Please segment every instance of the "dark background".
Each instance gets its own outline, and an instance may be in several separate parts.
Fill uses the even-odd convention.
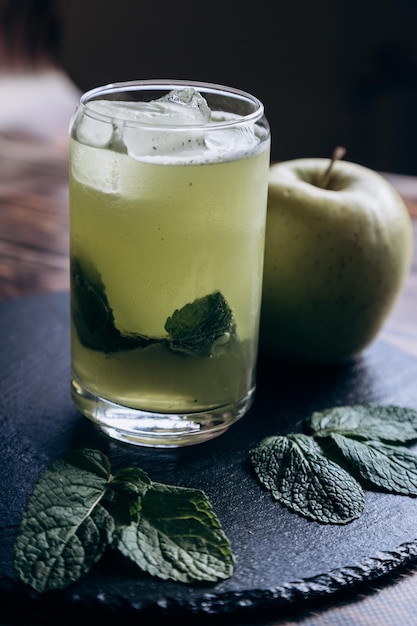
[[[146,78],[174,78],[202,80],[226,84],[250,91],[264,102],[273,137],[272,160],[280,160],[310,156],[329,156],[336,145],[344,145],[348,151],[345,158],[382,171],[415,175],[417,170],[417,0],[317,0],[272,1],[268,0],[246,3],[235,0],[214,0],[205,3],[194,0],[62,0],[15,0],[8,2],[0,1],[0,10],[3,4],[3,24],[6,18],[8,33],[19,11],[31,17],[26,23],[25,45],[36,46],[42,36],[46,40],[57,61],[81,90],[109,82]]]

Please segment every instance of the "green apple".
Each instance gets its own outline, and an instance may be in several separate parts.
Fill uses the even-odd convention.
[[[399,293],[411,264],[413,239],[411,219],[403,201],[392,185],[375,171],[349,161],[333,160],[329,168],[329,159],[305,158],[273,164],[270,169],[262,308],[260,330],[260,350],[286,360],[317,363],[333,363],[345,361],[359,353],[377,336]]]

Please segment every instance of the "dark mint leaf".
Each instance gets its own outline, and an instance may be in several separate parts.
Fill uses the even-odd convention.
[[[234,331],[233,314],[222,294],[218,291],[196,300],[175,311],[166,321],[165,328],[169,335],[169,341],[171,349],[193,355],[208,357],[213,355],[216,345],[221,346],[227,343]]]
[[[105,497],[105,504],[108,509],[116,521],[116,524],[125,525],[136,519],[142,505],[142,497],[150,487],[152,483],[148,475],[142,469],[135,467],[119,470],[110,484]]]
[[[111,468],[109,459],[103,454],[97,450],[86,448],[75,449],[68,452],[63,458],[65,462],[75,467],[97,475],[107,481],[109,480]]]
[[[152,483],[148,475],[144,471],[137,467],[133,467],[120,470],[117,472],[111,484],[112,489],[117,491],[120,493],[134,494],[135,497],[142,497],[150,487]]]
[[[79,259],[71,258],[71,316],[79,339],[82,345],[90,349],[110,354],[118,352],[145,348],[155,343],[166,344],[174,351],[197,356],[209,357],[229,341],[234,332],[234,327],[232,311],[219,291],[196,300],[175,311],[166,321],[165,329],[169,337],[152,338],[139,335],[124,335],[116,327],[113,312],[108,301],[101,275],[93,265],[87,262],[81,263]]]
[[[250,454],[252,464],[259,479],[272,494],[274,498],[295,512],[319,522],[339,524],[346,523],[360,516],[364,506],[364,496],[361,486],[352,476],[337,464],[324,456],[322,449],[312,437],[300,434],[294,434],[286,436],[275,436],[264,439]]]
[[[337,407],[314,413],[306,421],[307,430],[315,435],[324,436],[331,433],[336,433],[360,440],[378,440],[390,443],[404,443],[413,441],[417,439],[417,411],[411,408],[392,406],[360,405]]]
[[[417,495],[417,455],[405,447],[389,445],[378,441],[370,441],[362,442],[332,432],[323,442],[326,446],[330,444],[332,452],[336,448],[350,472],[354,474],[365,486],[374,486],[389,492],[394,493],[415,496]]]
[[[131,336],[123,335],[116,327],[112,309],[109,304],[102,279],[96,268],[91,264],[82,264],[77,258],[71,258],[71,313],[73,322],[82,345],[90,349],[107,353],[137,349],[146,346],[156,341],[139,336]]]
[[[108,459],[97,450],[76,451],[56,462],[44,472],[35,486],[23,515],[22,522],[15,541],[15,566],[23,581],[38,591],[62,588],[75,581],[89,571],[93,564],[97,562],[110,542],[114,528],[114,520],[101,504],[110,476]]]
[[[140,569],[163,579],[170,579],[183,582],[202,581],[216,581],[230,577],[233,571],[234,559],[229,542],[203,491],[153,483],[142,498],[142,508],[136,521],[120,529],[116,543],[119,550],[138,565]]]

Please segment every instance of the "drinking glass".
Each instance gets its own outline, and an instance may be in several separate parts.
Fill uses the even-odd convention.
[[[98,87],[83,94],[70,124],[70,232],[72,397],[79,410],[112,438],[144,446],[173,447],[202,442],[220,434],[247,412],[254,398],[261,294],[270,146],[270,134],[262,103],[256,97],[235,88],[191,81],[141,80]]]

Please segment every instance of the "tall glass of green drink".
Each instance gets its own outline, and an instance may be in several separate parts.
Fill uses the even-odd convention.
[[[111,437],[140,445],[172,447],[198,443],[219,435],[248,411],[254,396],[265,232],[270,136],[262,104],[253,95],[231,88],[198,82],[146,80],[109,85],[84,93],[71,123],[70,186],[70,220],[72,392],[76,407]]]

